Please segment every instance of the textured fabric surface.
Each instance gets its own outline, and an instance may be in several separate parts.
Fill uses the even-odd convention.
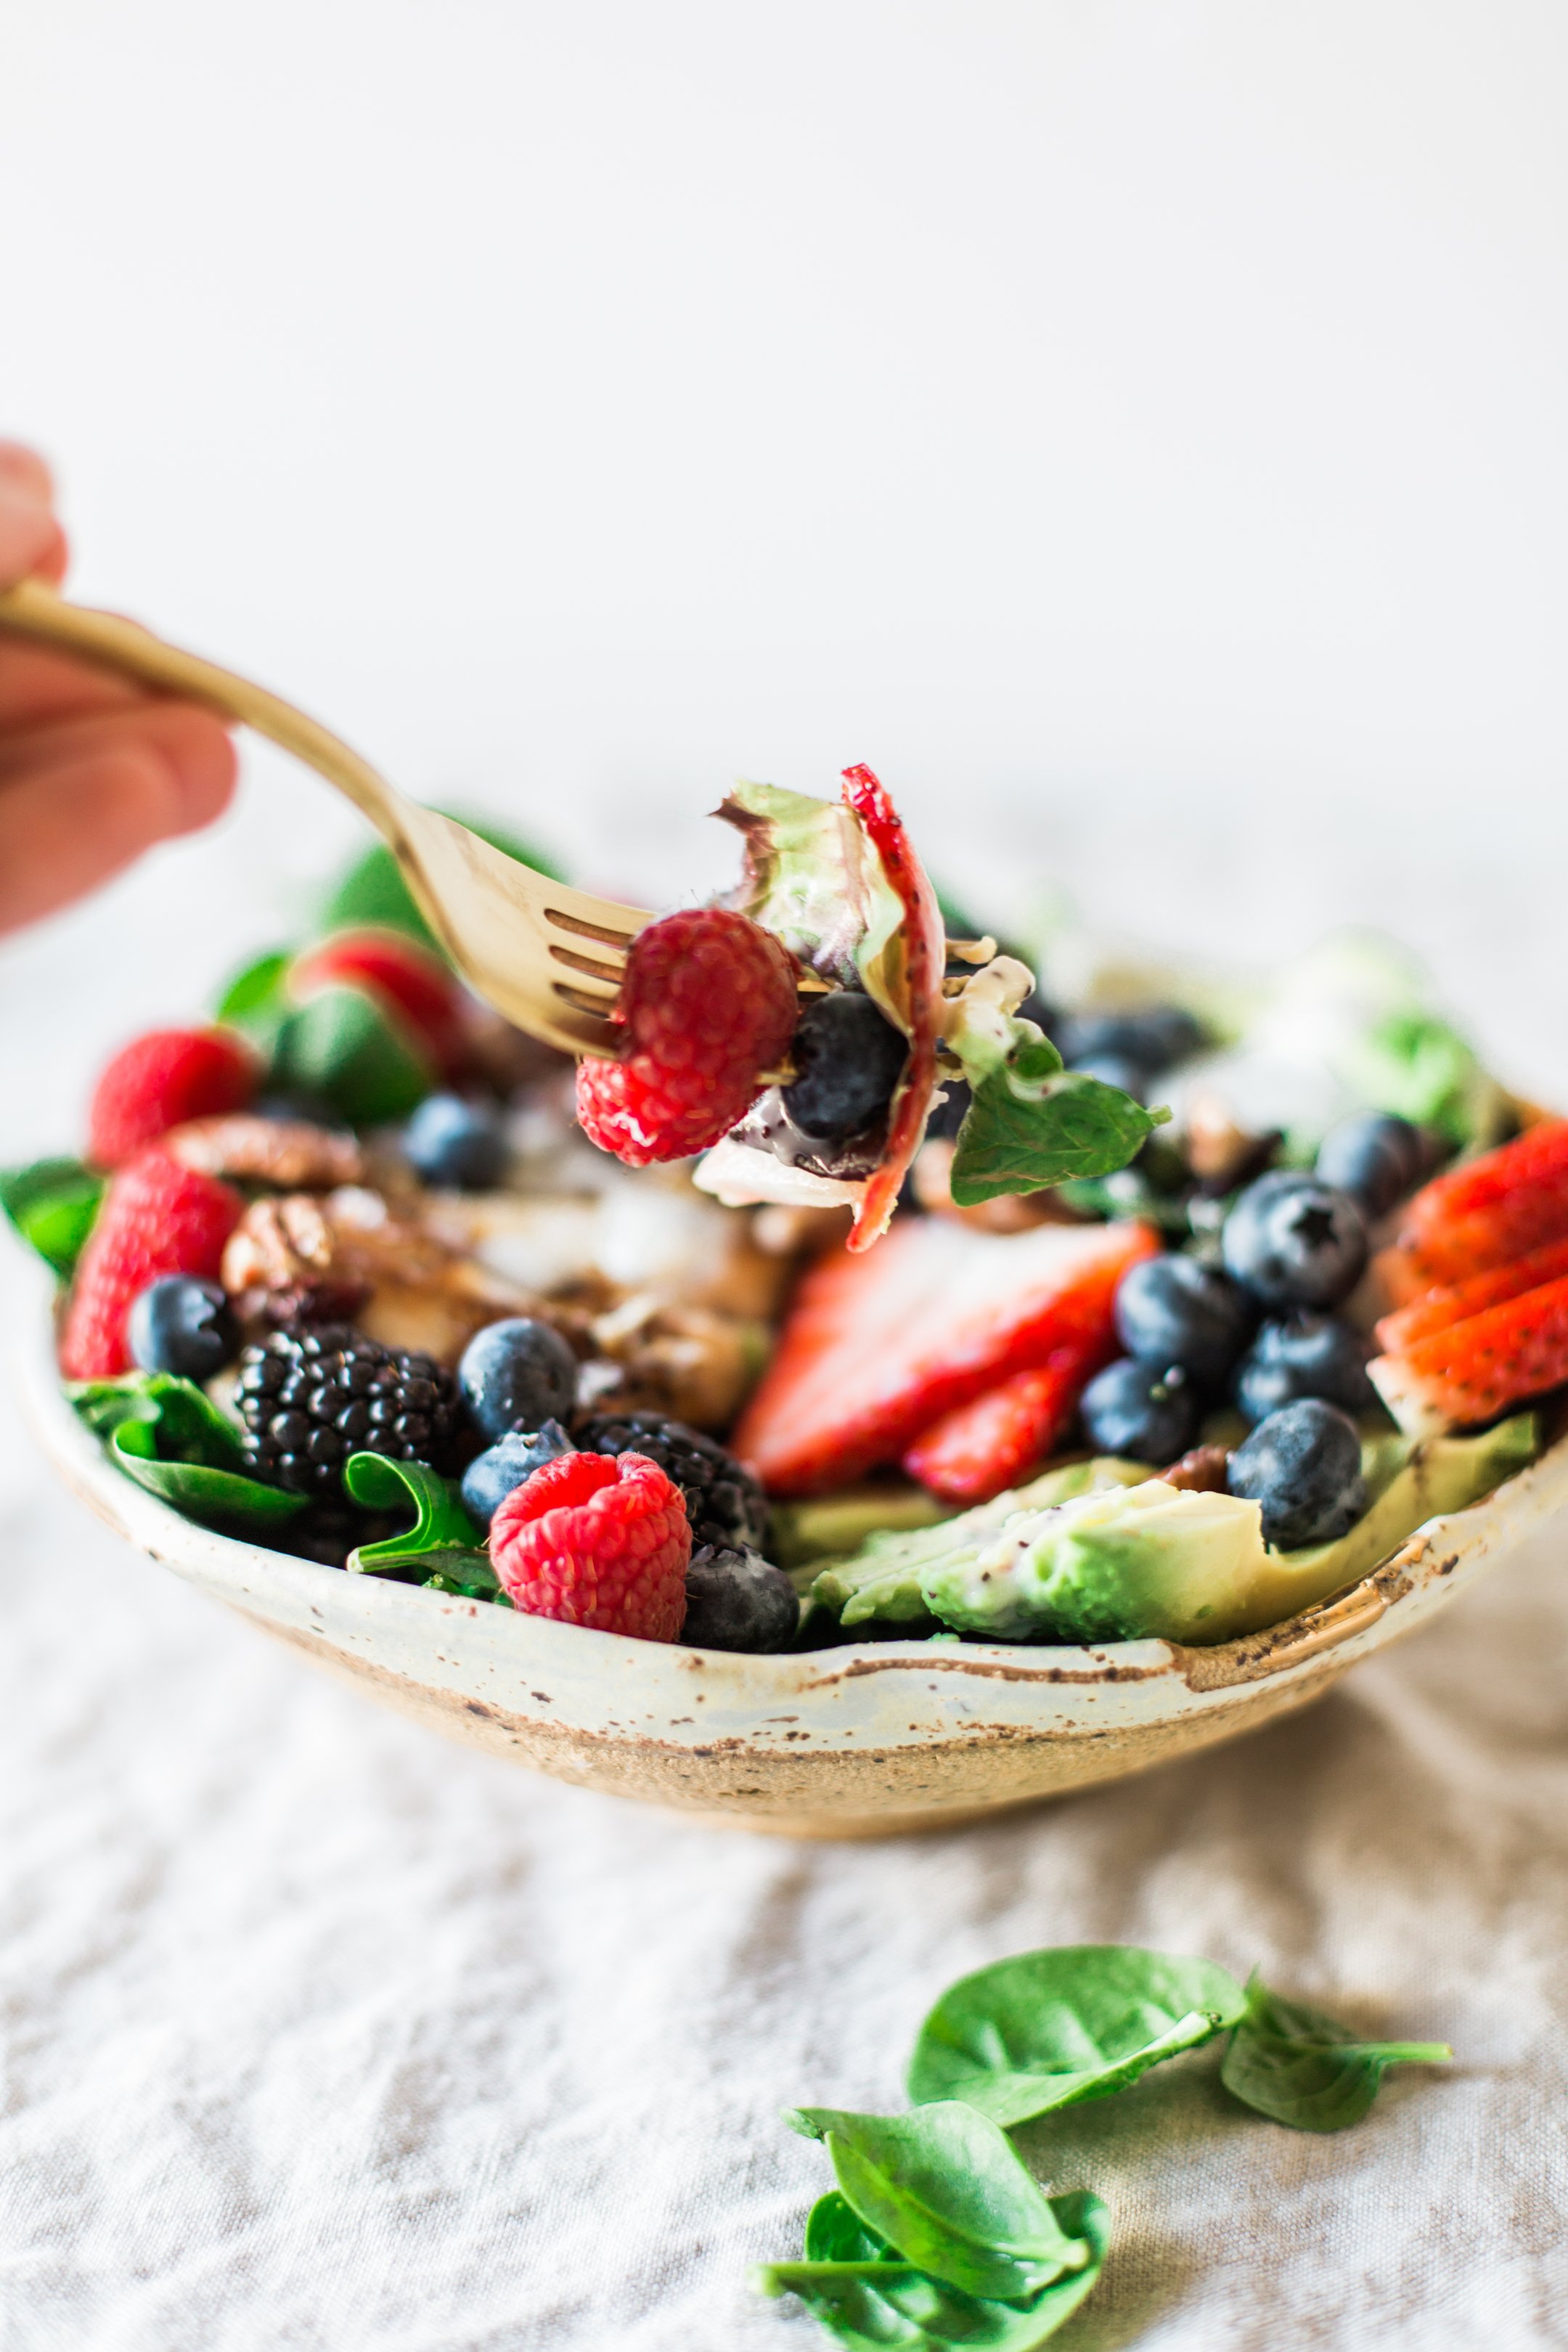
[[[0,1517],[0,2008],[7,2041],[0,2144],[0,2341],[8,2352],[240,2352],[273,2345],[342,2352],[785,2351],[820,2340],[802,2313],[748,2293],[747,2263],[793,2251],[826,2162],[775,2119],[789,2102],[890,2106],[921,2011],[952,1976],[1008,1952],[1061,1939],[1123,1939],[1205,1953],[1380,2030],[1454,2042],[1448,2074],[1394,2075],[1368,2122],[1335,2139],[1289,2134],[1230,2106],[1203,2056],[1022,2142],[1042,2177],[1104,2193],[1117,2233],[1104,2285],[1059,2340],[1068,2347],[1213,2348],[1564,2343],[1564,2010],[1568,2005],[1568,1560],[1551,1535],[1424,1634],[1297,1719],[1159,1773],[983,1828],[868,1846],[819,1847],[700,1829],[465,1752],[338,1687],[100,1529],[59,1493],[8,1423]]]

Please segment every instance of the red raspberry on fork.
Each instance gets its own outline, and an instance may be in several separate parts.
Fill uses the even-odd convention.
[[[567,1453],[545,1463],[502,1499],[490,1524],[489,1547],[497,1574],[519,1611],[637,1638],[673,1642],[686,1614],[685,1574],[691,1552],[691,1528],[681,1493],[657,1463],[628,1452],[617,1456]]]
[[[795,967],[774,935],[733,910],[712,908],[681,911],[647,927],[633,942],[616,1015],[629,1030],[632,1051],[623,1062],[585,1059],[577,1071],[577,1115],[590,1139],[630,1166],[685,1158],[715,1143],[745,1115],[763,1089],[763,1076],[783,1061],[797,1024]]]

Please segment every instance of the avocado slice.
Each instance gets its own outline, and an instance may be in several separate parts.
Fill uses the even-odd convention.
[[[933,1528],[873,1533],[853,1555],[821,1568],[811,1584],[813,1602],[839,1613],[841,1623],[941,1624],[992,1640],[1084,1643],[1156,1637],[1209,1646],[1283,1621],[1369,1572],[1426,1519],[1468,1507],[1534,1458],[1542,1442],[1536,1415],[1525,1412],[1475,1438],[1437,1438],[1414,1448],[1395,1433],[1379,1433],[1363,1443],[1363,1469],[1373,1504],[1355,1527],[1336,1542],[1286,1554],[1263,1545],[1258,1505],[1229,1495],[1177,1491],[1139,1465],[1106,1458],[1064,1467]]]
[[[1151,1477],[1149,1467],[1108,1457],[1098,1457],[1059,1467],[941,1525],[900,1529],[883,1519],[853,1553],[823,1562],[810,1586],[811,1601],[838,1614],[845,1627],[867,1622],[930,1623],[932,1613],[921,1593],[923,1570],[972,1549],[982,1537],[1021,1511],[1039,1511],[1090,1491],[1138,1484]]]
[[[1363,1446],[1363,1472],[1373,1498],[1370,1508],[1346,1535],[1331,1543],[1290,1552],[1269,1551],[1251,1601],[1226,1633],[1205,1637],[1219,1641],[1280,1622],[1363,1576],[1392,1554],[1427,1519],[1466,1508],[1529,1465],[1542,1449],[1539,1416],[1529,1412],[1513,1416],[1475,1437],[1436,1437],[1413,1446],[1397,1436],[1379,1438]]]

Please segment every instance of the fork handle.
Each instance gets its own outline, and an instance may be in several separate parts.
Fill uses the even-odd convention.
[[[28,579],[0,593],[0,628],[62,650],[141,683],[200,703],[271,740],[305,762],[347,796],[396,851],[405,836],[398,814],[401,797],[372,766],[331,731],[275,694],[209,661],[170,645],[140,625],[119,615],[73,604],[39,580]]]

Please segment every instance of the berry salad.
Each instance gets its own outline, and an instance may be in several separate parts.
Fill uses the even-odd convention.
[[[11,1222],[59,1276],[58,1360],[68,1395],[121,1473],[202,1526],[318,1566],[491,1604],[639,1640],[766,1653],[868,1639],[1216,1643],[1281,1621],[1367,1573],[1432,1514],[1465,1507],[1521,1469],[1553,1437],[1568,1365],[1568,1123],[1510,1098],[1426,1002],[1418,976],[1376,941],[1339,941],[1264,985],[1203,985],[1052,956],[1046,978],[939,900],[881,784],[858,767],[834,800],[742,784],[720,813],[742,835],[742,878],[723,901],[656,919],[633,942],[617,1007],[623,1055],[577,1065],[515,1032],[462,990],[380,849],[338,885],[316,936],[252,961],[197,1024],[151,1031],[117,1052],[92,1090],[84,1150],[0,1177]]]

